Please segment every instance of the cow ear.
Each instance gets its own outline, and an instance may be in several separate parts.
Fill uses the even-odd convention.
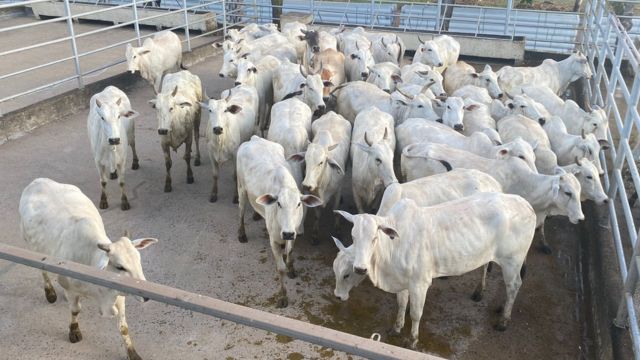
[[[400,75],[394,74],[391,77],[391,79],[396,83],[402,83],[402,79]]]
[[[478,107],[479,109],[479,105],[475,104],[471,104],[471,105],[466,106],[463,108],[467,111],[472,111],[477,109]]]
[[[152,108],[156,108],[156,99],[152,99],[147,102],[151,105]]]
[[[491,66],[488,64],[486,64],[483,71],[487,71],[491,72],[493,71]]]
[[[100,101],[101,100],[96,99],[96,106],[99,108],[101,108],[102,104]]]
[[[251,67],[249,70],[249,71],[254,73],[254,74],[258,72],[256,71],[258,71],[256,67]]]
[[[479,76],[478,74],[474,72],[475,73],[470,73],[470,76],[474,78],[478,78]]]
[[[199,102],[200,107],[206,109],[210,109],[208,102]]]
[[[323,81],[323,86],[326,87],[331,87],[335,85],[330,81]]]
[[[408,103],[402,100],[398,99],[396,101],[401,104],[405,106],[408,106]]]
[[[141,52],[137,55],[142,55],[147,54],[151,52],[150,50],[145,50]]]
[[[344,174],[344,170],[342,168],[336,161],[332,159],[329,159],[327,160],[330,167],[338,172],[338,174]]]
[[[291,155],[286,159],[289,161],[303,162],[305,160],[305,156],[306,152],[300,152]]]
[[[178,105],[182,108],[188,107],[192,107],[192,104],[189,102],[183,102]]]
[[[321,206],[323,203],[321,199],[313,195],[303,195],[301,196],[301,200],[305,205],[305,206],[313,208],[314,207]]]
[[[125,113],[122,113],[121,116],[126,118],[129,119],[133,119],[139,116],[139,114],[137,111],[133,110],[130,110]]]
[[[347,212],[340,210],[334,210],[334,213],[341,215],[343,218],[352,223],[354,223],[354,215],[350,214]]]
[[[509,153],[508,149],[503,148],[499,150],[497,154],[497,158],[505,158]]]
[[[298,39],[301,41],[305,41],[306,39],[307,38],[303,35],[299,35],[301,36],[298,36]]]
[[[256,199],[256,203],[265,206],[273,205],[277,200],[277,196],[274,196],[270,194],[265,194],[260,196]]]
[[[381,225],[379,225],[379,230],[380,230],[392,239],[392,240],[399,236],[395,229],[393,229],[393,228]]]
[[[339,251],[343,252],[347,250],[340,240],[332,236],[332,238],[335,244],[339,250]]]
[[[442,101],[438,99],[434,99],[430,100],[432,101],[432,106],[438,107],[442,107],[443,105]]]
[[[236,114],[242,110],[243,109],[239,106],[234,104],[235,105],[230,105],[225,111],[225,112],[229,112],[233,114]]]
[[[107,253],[111,252],[110,251],[111,244],[109,243],[98,243],[97,246],[99,249]]]
[[[136,239],[131,241],[132,245],[138,250],[141,250],[146,248],[149,246],[154,244],[158,242],[158,239],[154,238],[139,238],[141,239]]]

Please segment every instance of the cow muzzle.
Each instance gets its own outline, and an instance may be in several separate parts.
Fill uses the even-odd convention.
[[[167,135],[168,133],[168,129],[158,129],[158,134],[161,135]]]
[[[214,127],[213,129],[213,133],[216,135],[221,135],[223,132],[223,128],[221,127]]]
[[[283,240],[290,241],[295,240],[295,232],[282,232],[282,234],[281,235]]]
[[[441,62],[437,64],[438,67],[442,67],[443,65],[443,63]]]
[[[361,75],[362,79],[365,80],[366,80],[366,77],[367,79],[369,74],[366,72],[362,72]]]
[[[455,128],[453,129],[459,132],[462,132],[464,129],[464,125],[462,124],[455,124],[453,128]]]
[[[305,185],[303,184],[302,188],[304,193],[309,194],[311,194],[315,189],[314,187],[309,185]]]
[[[120,138],[109,138],[108,141],[109,145],[120,145]]]
[[[319,53],[320,51],[320,47],[318,46],[313,46],[312,48],[312,52],[315,53]]]
[[[226,76],[222,73],[220,73],[218,74],[220,78],[224,78]]]
[[[233,85],[238,86],[242,84],[242,83],[238,81],[237,81],[233,83],[235,84]]]
[[[546,119],[542,117],[538,119],[538,121],[541,126],[545,125],[546,121]]]
[[[354,265],[354,272],[357,274],[361,275],[365,275],[367,274],[367,270],[366,268],[356,267]]]
[[[116,170],[111,173],[110,174],[110,179],[113,180],[117,179],[118,177],[117,170]]]

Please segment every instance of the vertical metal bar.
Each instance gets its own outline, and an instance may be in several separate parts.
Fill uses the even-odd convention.
[[[315,21],[315,0],[311,0],[310,3],[311,22],[313,24]]]
[[[64,0],[64,4],[65,14],[67,21],[69,35],[70,37],[75,66],[76,73],[78,81],[78,88],[83,88],[84,87],[78,54],[76,41],[74,31],[69,2],[69,0]]]
[[[186,0],[183,0],[184,15],[185,25],[185,36],[187,43],[187,50],[191,52],[191,46],[189,28],[189,20],[187,8],[187,4]]]
[[[139,21],[137,9],[137,5],[136,0],[132,0],[132,7],[134,19],[134,26],[137,38],[137,42],[138,46],[142,46],[141,39],[139,25]]]
[[[258,12],[262,10],[258,10],[257,4],[257,0],[253,0],[253,4],[254,20],[255,23],[259,23],[259,14]]]
[[[372,29],[374,25],[374,16],[375,0],[371,0],[370,3],[370,28]]]
[[[504,35],[508,35],[509,29],[510,20],[511,14],[513,7],[513,0],[507,0],[506,14],[504,31]]]
[[[222,0],[222,4],[223,20],[223,34],[226,39],[227,33],[227,25],[226,6],[226,0]]]
[[[436,22],[434,30],[437,31],[440,29],[442,21],[441,17],[442,11],[441,13],[442,5],[442,0],[438,0],[437,3],[437,7]]]

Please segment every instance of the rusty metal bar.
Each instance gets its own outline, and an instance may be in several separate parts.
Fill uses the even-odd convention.
[[[85,265],[53,258],[36,252],[0,243],[0,259],[6,260],[42,270],[66,276],[133,295],[145,297],[163,303],[252,327],[273,332],[352,354],[372,359],[403,359],[443,360],[442,358],[414,351],[312,324],[224,301],[151,282],[138,280]]]

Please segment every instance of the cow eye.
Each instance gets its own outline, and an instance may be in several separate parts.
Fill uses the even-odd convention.
[[[573,196],[572,195],[572,193],[570,192],[565,192],[565,194],[569,197]]]
[[[525,160],[525,157],[521,155],[517,157],[521,158],[519,159]]]
[[[451,109],[451,107],[449,106],[447,106],[447,109]]]
[[[172,106],[169,110],[169,111],[173,111],[174,108]]]
[[[433,50],[431,49],[426,50],[430,52]]]
[[[418,105],[418,108],[422,108],[425,106],[422,105]]]
[[[321,163],[320,161],[318,165],[323,165],[324,161],[321,161]]]
[[[599,124],[595,123],[593,124],[594,128],[598,126],[598,125]]]
[[[300,201],[297,205],[297,207],[300,207],[301,206],[301,202]]]
[[[347,274],[343,276],[343,279],[347,279],[350,275],[351,274]]]
[[[382,161],[380,160],[382,159],[376,158],[375,161],[377,165],[380,165]]]
[[[115,267],[117,268],[116,269],[120,271],[126,271],[126,270],[123,266],[119,265]]]
[[[235,61],[232,59],[228,61],[231,63],[232,63]]]
[[[527,106],[525,105],[521,105],[520,108],[524,108]]]
[[[585,177],[588,178],[586,179],[593,180],[593,177],[590,175],[589,175]]]
[[[484,80],[488,83],[491,81],[488,79]]]
[[[134,55],[133,58],[134,59],[138,56]]]

